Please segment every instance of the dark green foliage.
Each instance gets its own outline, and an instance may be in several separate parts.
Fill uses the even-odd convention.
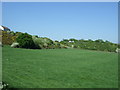
[[[82,39],[81,40],[71,39],[67,40],[69,39],[65,39],[60,42],[61,43],[67,46],[74,48],[86,49],[93,50],[104,51],[115,52],[118,46],[119,48],[120,46],[119,45],[112,43],[108,41],[104,41],[101,39],[96,40],[94,41],[90,39],[86,40]],[[75,47],[72,47],[73,46]]]
[[[23,33],[21,32],[15,32],[15,35],[19,36],[19,35]]]
[[[103,43],[105,42],[101,39],[97,39],[99,40],[95,40],[95,42],[102,43]]]
[[[120,44],[118,44],[118,48],[120,48]]]
[[[35,48],[40,49],[50,49],[65,48],[71,48],[84,49],[93,50],[104,51],[115,52],[117,48],[120,48],[120,44],[115,44],[106,40],[106,41],[101,40],[103,39],[99,39],[94,41],[90,39],[86,40],[83,39],[79,40],[73,38],[69,39],[64,39],[61,41],[60,42],[56,40],[54,41],[51,40],[51,39],[44,37],[39,37],[36,35],[32,36],[27,34],[27,33],[25,34],[21,32],[15,32],[15,33],[12,31],[2,31],[2,35],[1,33],[0,38],[2,38],[2,44],[10,45],[14,42],[16,42],[16,38],[17,38],[17,42],[20,43],[20,47],[23,48],[33,48],[37,49]]]
[[[69,40],[67,39],[62,39],[64,40],[60,41],[60,43],[65,45],[68,46],[69,46]]]
[[[31,49],[35,48],[35,45],[32,39],[32,36],[26,33],[23,33],[19,35],[16,39],[16,40],[19,44],[20,48],[26,48],[29,49],[27,48]]]

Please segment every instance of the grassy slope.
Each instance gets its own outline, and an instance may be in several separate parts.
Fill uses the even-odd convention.
[[[117,54],[113,53],[100,52],[94,51],[85,50],[71,49],[58,49],[52,50],[54,49],[48,50],[31,50],[11,48],[7,46],[3,47],[3,80],[10,84],[10,85],[14,87],[31,88],[106,88],[110,88],[117,87],[117,76],[118,78],[117,69]]]

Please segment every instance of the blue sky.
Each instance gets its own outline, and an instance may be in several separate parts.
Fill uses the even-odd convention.
[[[90,39],[94,40],[99,39],[108,40],[112,42],[117,43],[118,41],[118,3],[116,2],[3,2],[2,7],[2,13],[3,19],[2,23],[3,25],[8,27],[13,31],[26,32],[33,35],[37,35],[41,37],[47,37],[52,39],[53,40],[58,40],[74,38],[77,39]]]

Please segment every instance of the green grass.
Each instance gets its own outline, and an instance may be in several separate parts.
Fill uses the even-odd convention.
[[[3,67],[3,81],[7,82],[11,87],[24,88],[117,88],[118,84],[118,58],[116,53],[103,52],[86,50],[74,49],[53,49],[35,50],[25,49],[15,48],[11,48],[8,46],[4,46],[3,49],[3,63],[2,61]]]

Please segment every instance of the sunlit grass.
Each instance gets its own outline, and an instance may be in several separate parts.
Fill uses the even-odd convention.
[[[102,52],[92,51],[88,50],[72,49],[53,49],[35,50],[25,49],[15,48],[11,48],[8,46],[4,46],[3,49],[3,80],[11,85],[11,87],[24,88],[117,88],[118,72],[118,63],[118,58],[116,53]]]

